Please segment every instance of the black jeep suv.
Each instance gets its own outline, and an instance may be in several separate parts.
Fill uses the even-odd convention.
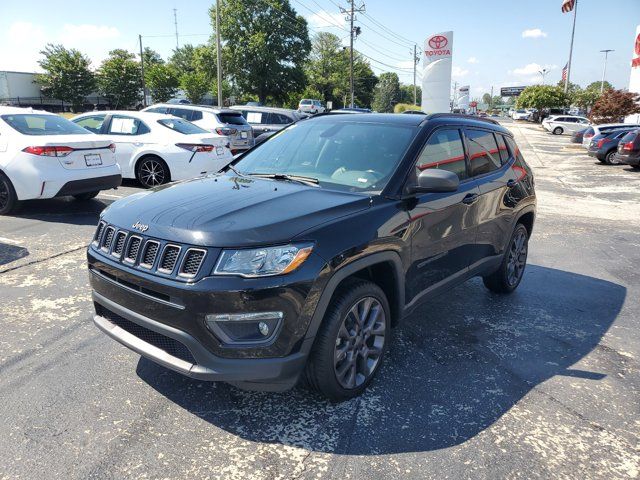
[[[510,133],[494,121],[458,115],[331,114],[298,121],[235,160],[223,173],[170,184],[119,200],[104,211],[87,254],[98,327],[110,336],[153,361],[196,379],[224,381],[249,389],[285,390],[301,380],[335,401],[362,393],[380,367],[390,342],[391,327],[422,302],[474,276],[482,276],[487,287],[494,292],[511,293],[522,279],[535,212],[534,179]]]

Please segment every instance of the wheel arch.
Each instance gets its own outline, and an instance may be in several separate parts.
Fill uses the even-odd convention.
[[[535,215],[534,211],[530,210],[523,213],[518,217],[516,224],[521,223],[524,225],[527,230],[529,239],[531,237],[532,231],[534,224],[535,219]]]
[[[154,151],[147,151],[137,155],[133,160],[133,168],[134,178],[138,179],[137,178],[138,167],[141,161],[147,158],[151,157],[155,157],[159,159],[164,163],[167,168],[169,172],[169,182],[172,178],[172,172],[168,162],[158,153]]]

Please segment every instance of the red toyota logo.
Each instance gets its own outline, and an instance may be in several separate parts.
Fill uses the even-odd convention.
[[[448,42],[447,38],[444,36],[440,35],[436,35],[432,37],[428,40],[428,42],[429,46],[433,49],[441,49],[447,46]],[[636,49],[638,49],[638,42],[636,45]]]
[[[640,34],[639,34],[636,39],[635,46],[635,51],[637,55],[640,55]]]

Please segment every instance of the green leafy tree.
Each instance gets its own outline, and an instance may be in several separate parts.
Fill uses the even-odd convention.
[[[546,108],[562,107],[567,106],[569,102],[567,97],[560,86],[542,85],[535,85],[525,88],[524,91],[517,97],[516,104],[517,108],[536,108],[539,110]]]
[[[489,93],[485,93],[482,97],[482,103],[487,104],[485,105],[491,106],[492,104],[492,98],[490,94]]]
[[[572,100],[572,104],[580,108],[587,110],[593,106],[600,97],[600,93],[599,89],[593,89],[587,88],[576,93]]]
[[[266,102],[268,97],[278,101],[286,100],[287,92],[304,89],[306,82],[303,67],[311,47],[306,19],[295,12],[288,0],[227,0],[221,4],[220,19],[220,35],[225,42],[224,49],[225,69],[242,91],[256,94],[261,102]],[[211,8],[210,13],[212,24],[215,30],[215,8]]]
[[[192,103],[197,104],[201,103],[202,99],[210,89],[210,83],[207,79],[206,75],[203,72],[195,71],[181,75],[180,80],[180,86],[184,91],[188,99]]]
[[[414,89],[413,85],[409,85],[401,84],[400,87],[400,103],[404,103],[414,105]],[[421,104],[422,91],[420,86],[416,85],[416,105],[420,106]]]
[[[74,49],[67,49],[60,45],[47,44],[45,48],[40,52],[44,58],[38,62],[40,66],[46,73],[37,75],[35,80],[41,87],[42,93],[48,97],[62,100],[72,104],[74,111],[79,111],[82,107],[85,97],[92,92],[95,87],[95,78],[90,68],[91,63],[88,57]]]
[[[165,63],[159,53],[149,47],[145,47],[143,51],[143,55],[144,65],[145,69],[153,65],[161,64]]]
[[[394,105],[398,102],[400,91],[399,79],[397,74],[392,72],[387,72],[380,75],[378,79],[378,83],[376,87],[372,106],[375,111],[386,113],[393,112]]]
[[[174,97],[179,86],[180,82],[179,76],[172,65],[161,63],[157,63],[145,68],[145,78],[147,87],[152,97],[154,102],[165,102]]]
[[[169,58],[168,62],[174,66],[179,75],[186,73],[190,73],[195,71],[195,62],[194,58],[195,48],[192,44],[186,44],[181,47],[174,49],[172,54]]]
[[[591,83],[584,89],[586,90],[590,90],[600,92],[600,88],[602,83],[601,81],[596,81]],[[608,90],[613,89],[613,85],[607,81],[604,81],[604,91]]]
[[[582,90],[580,85],[570,82],[569,82],[567,91],[566,95],[567,99],[567,106],[573,103],[579,94]],[[564,81],[560,80],[557,85],[564,93]]]
[[[135,106],[142,100],[141,71],[140,64],[136,59],[134,54],[122,49],[116,49],[109,52],[108,58],[103,61],[98,72],[98,85],[101,93],[108,99],[111,106],[115,108],[126,108]]]
[[[590,114],[591,119],[600,123],[610,123],[622,121],[626,116],[634,114],[640,113],[640,95],[632,92],[611,89],[604,92],[602,96],[597,100]]]

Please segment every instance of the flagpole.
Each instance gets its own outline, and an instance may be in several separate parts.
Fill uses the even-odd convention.
[[[565,81],[564,89],[564,93],[567,95],[570,78],[572,58],[572,54],[574,41],[575,28],[578,4],[578,0],[575,0],[574,9],[573,8],[574,13],[570,49],[569,57],[567,71],[567,75]]]

